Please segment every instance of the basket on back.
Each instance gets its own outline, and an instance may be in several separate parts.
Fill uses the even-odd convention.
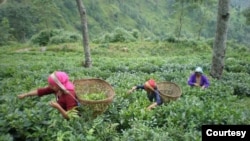
[[[103,113],[108,107],[110,103],[112,103],[115,93],[111,85],[107,82],[101,79],[93,78],[91,79],[86,79],[74,80],[73,82],[75,86],[76,95],[77,95],[79,101],[83,106],[87,107],[92,110],[94,116],[96,116]],[[102,99],[95,100],[89,99],[87,99],[81,98],[86,95],[90,95],[92,94],[97,94],[104,95],[104,98]]]
[[[169,102],[169,101],[178,99],[181,95],[182,93],[181,89],[177,84],[172,82],[167,82],[167,81],[165,82],[161,82],[157,83],[158,90],[160,91],[160,95],[164,102]]]

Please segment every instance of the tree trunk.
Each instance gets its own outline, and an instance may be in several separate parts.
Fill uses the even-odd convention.
[[[88,34],[87,21],[86,10],[82,2],[82,0],[76,0],[77,4],[81,19],[82,29],[83,45],[83,47],[85,55],[85,63],[83,60],[83,66],[88,68],[92,66],[91,56],[90,52],[89,43]]]
[[[200,21],[198,22],[199,24],[198,28],[197,26],[198,30],[198,35],[197,39],[200,40],[202,30],[206,20],[205,16],[206,17],[205,11],[201,9]]]
[[[228,23],[230,15],[229,12],[229,8],[230,0],[219,0],[218,3],[218,4],[217,23],[215,39],[214,41],[213,48],[212,64],[211,68],[210,75],[214,78],[220,79],[222,77],[222,73],[224,68],[224,61],[226,50],[226,43],[227,37]]]
[[[181,34],[183,21],[184,15],[183,17],[184,13],[184,1],[181,1],[181,14],[179,18],[179,23],[178,36],[177,34],[178,40],[181,36]]]

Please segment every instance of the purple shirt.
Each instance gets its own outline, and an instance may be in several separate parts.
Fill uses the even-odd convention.
[[[205,75],[201,75],[200,86],[205,86],[205,88],[209,87],[210,84],[208,79]],[[193,86],[194,86],[194,85],[196,82],[196,78],[195,74],[193,74],[189,77],[188,84],[188,85]]]

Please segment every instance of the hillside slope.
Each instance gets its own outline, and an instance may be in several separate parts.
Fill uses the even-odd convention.
[[[143,1],[135,0],[108,0],[104,1],[96,0],[83,1],[87,11],[88,25],[91,40],[101,35],[106,32],[112,32],[115,28],[120,27],[129,30],[136,29],[140,31],[142,35],[142,38],[155,38],[162,39],[170,37],[192,38],[197,39],[202,38],[213,38],[216,26],[217,6],[217,1],[205,1],[202,3],[195,3],[170,0],[147,0]],[[0,14],[0,20],[2,22],[5,16],[9,21],[11,31],[18,40],[24,40],[39,32],[40,30],[58,28],[80,33],[81,27],[80,18],[75,1],[62,0],[46,1],[42,2],[38,1],[25,0],[21,1],[13,0],[9,0],[5,4],[1,5]],[[247,6],[249,2],[245,1],[240,1],[233,0],[232,3],[231,17],[229,26],[228,37],[229,40],[233,39],[241,43],[248,43],[249,38],[250,26],[245,25],[245,18],[238,7],[243,5]]]

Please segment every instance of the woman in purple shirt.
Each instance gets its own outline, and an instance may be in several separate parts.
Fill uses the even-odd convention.
[[[188,85],[189,85],[193,87],[193,86],[196,87],[201,87],[203,89],[208,88],[210,84],[208,78],[204,75],[201,67],[197,67],[194,72],[195,73],[191,74],[190,78],[189,76]]]

